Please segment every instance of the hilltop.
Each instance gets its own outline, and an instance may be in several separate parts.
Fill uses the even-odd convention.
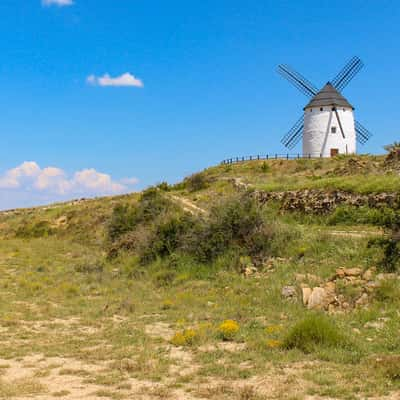
[[[391,236],[399,214],[400,164],[392,153],[388,156],[358,156],[316,159],[254,161],[208,168],[174,185],[162,183],[141,193],[89,200],[80,200],[30,209],[12,210],[0,213],[0,295],[3,300],[0,310],[0,336],[4,345],[0,348],[0,398],[122,399],[126,398],[161,399],[318,399],[397,398],[400,394],[400,353],[398,308],[400,304],[397,247],[390,253],[390,245],[398,243]]]

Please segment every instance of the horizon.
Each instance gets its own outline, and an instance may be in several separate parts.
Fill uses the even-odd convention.
[[[305,1],[293,3],[221,1],[215,4],[209,0],[195,5],[180,1],[117,5],[105,0],[35,0],[19,7],[9,0],[0,4],[0,12],[6,17],[0,29],[4,41],[0,76],[3,112],[0,128],[4,139],[0,159],[0,210],[41,205],[83,197],[95,197],[132,192],[163,181],[174,183],[193,173],[232,157],[265,154],[300,153],[300,145],[290,152],[279,143],[301,114],[307,99],[275,71],[278,64],[288,64],[320,87],[334,76],[352,56],[358,55],[366,65],[344,91],[343,95],[356,107],[355,116],[374,136],[365,146],[358,146],[358,153],[383,154],[383,146],[398,140],[396,121],[399,94],[393,88],[398,80],[394,66],[399,57],[394,37],[400,33],[398,22],[400,5],[393,1],[384,1],[378,8],[373,1],[348,1],[345,16],[340,4]]]

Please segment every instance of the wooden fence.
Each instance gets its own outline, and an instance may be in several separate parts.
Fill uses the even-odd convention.
[[[234,164],[247,161],[265,160],[282,159],[286,160],[303,159],[309,159],[322,158],[322,154],[292,154],[286,153],[288,154],[268,154],[249,156],[245,156],[229,158],[222,161],[221,164],[225,165],[226,164]]]

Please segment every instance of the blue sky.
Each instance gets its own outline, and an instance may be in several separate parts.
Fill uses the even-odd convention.
[[[400,24],[400,3],[396,1],[333,1],[204,0],[200,1],[84,0],[39,0],[1,0],[0,5],[1,24],[0,81],[1,116],[0,121],[0,208],[24,206],[84,195],[98,195],[137,189],[165,180],[174,182],[191,173],[217,163],[224,158],[238,155],[283,152],[280,140],[301,114],[306,98],[275,72],[278,63],[288,63],[320,87],[335,75],[354,54],[361,57],[366,66],[343,93],[356,108],[356,118],[375,135],[360,152],[381,153],[383,145],[399,139],[397,119],[400,96],[398,75]]]

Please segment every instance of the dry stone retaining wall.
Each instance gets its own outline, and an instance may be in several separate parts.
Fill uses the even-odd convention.
[[[358,194],[337,190],[329,191],[316,189],[314,190],[301,190],[281,192],[272,192],[256,191],[252,193],[254,197],[263,204],[272,201],[279,201],[283,210],[309,212],[320,214],[328,213],[340,205],[347,205],[359,207],[362,206],[368,206],[372,208],[394,207],[398,206],[400,200],[398,194],[393,193]]]

